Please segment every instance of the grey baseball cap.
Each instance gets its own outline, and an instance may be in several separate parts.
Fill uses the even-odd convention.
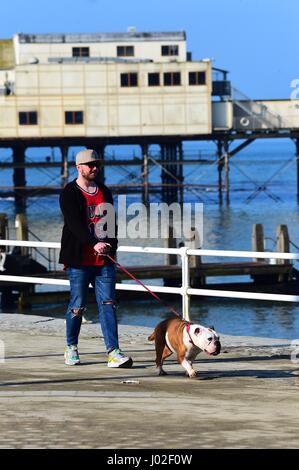
[[[85,164],[93,162],[100,162],[97,152],[91,149],[85,149],[87,150],[82,150],[76,154],[76,165],[83,164]]]

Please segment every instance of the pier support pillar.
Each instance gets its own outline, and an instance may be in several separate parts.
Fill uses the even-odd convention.
[[[66,185],[68,182],[69,173],[68,166],[68,146],[64,145],[62,145],[61,148],[61,159],[62,163],[61,170],[61,181],[62,187],[66,186]]]
[[[147,207],[149,204],[149,198],[148,177],[148,145],[146,144],[142,144],[144,145],[141,145],[143,159],[142,172],[143,184],[142,201]]]
[[[290,251],[290,241],[288,229],[287,225],[281,224],[277,226],[276,235],[276,246],[277,252],[284,253],[289,253]],[[292,277],[291,273],[287,274],[280,274],[278,277],[278,282],[286,282],[291,281]],[[290,260],[278,259],[276,261],[277,264],[289,264]]]
[[[8,218],[6,213],[0,213],[0,239],[9,239],[9,233],[8,222]],[[0,245],[0,252],[5,252],[6,254],[9,250],[9,247]]]
[[[263,252],[265,251],[264,232],[263,224],[253,224],[252,231],[252,251],[257,252]],[[256,262],[261,261],[266,261],[263,259],[259,258],[255,258],[252,260]]]
[[[229,146],[228,141],[224,141],[224,161],[225,177],[225,181],[226,201],[226,205],[229,205],[230,201],[230,190],[229,171]]]
[[[26,148],[22,143],[17,143],[12,147],[13,153],[13,162],[16,166],[14,167],[13,178],[14,189],[15,197],[15,207],[16,213],[24,213],[26,210],[26,203],[25,188],[26,184],[25,165],[25,152]]]
[[[221,206],[223,202],[222,187],[222,171],[224,166],[223,157],[223,142],[219,140],[217,142],[217,157],[218,177],[218,197],[219,203]]]
[[[13,300],[13,295],[11,286],[6,286],[2,283],[0,283],[0,307],[3,311],[13,308],[14,301]],[[0,213],[0,239],[9,239],[9,231],[7,213]],[[2,257],[5,259],[6,253],[10,252],[9,251],[9,246],[0,246],[0,264],[4,263]]]
[[[190,286],[195,288],[206,285],[206,278],[204,275],[200,275],[199,273],[201,266],[202,261],[200,256],[195,256],[191,255],[189,258],[189,267],[194,269],[195,271],[191,277],[190,275]],[[193,249],[198,249],[202,248],[202,240],[200,240],[199,232],[196,227],[192,226],[188,233],[186,235],[184,239],[184,246]]]
[[[176,166],[177,170],[178,178],[181,184],[181,185],[179,188],[179,201],[182,205],[184,201],[184,190],[183,183],[184,179],[183,172],[184,166],[182,163]],[[182,162],[184,158],[184,155],[182,142],[181,141],[178,145],[178,158],[180,162]]]
[[[16,239],[20,241],[28,241],[28,227],[27,218],[25,214],[17,214],[15,219]],[[27,257],[31,254],[30,253],[31,248],[22,246],[17,249],[20,254]]]
[[[168,239],[165,239],[165,247],[168,248],[177,248],[177,244],[176,235],[174,229],[173,213],[170,213],[169,216]],[[181,279],[175,279],[164,277],[163,280],[164,286],[177,287],[181,286]],[[178,265],[178,256],[174,254],[167,254],[166,257],[166,266],[173,266]]]
[[[277,252],[284,253],[289,253],[290,251],[290,241],[289,236],[288,229],[287,225],[281,224],[277,226],[276,235],[276,242]],[[277,263],[278,264],[289,264],[290,262],[289,260],[279,259],[278,258]]]
[[[97,145],[96,150],[98,154],[99,158],[103,163],[105,159],[105,145]],[[98,178],[100,182],[104,184],[105,182],[105,168],[103,164],[101,164],[99,169]]]
[[[179,153],[181,153],[180,158],[182,158],[182,149],[180,150],[181,143],[167,143],[165,144],[161,144],[161,158],[163,166],[161,171],[162,191],[162,201],[170,204],[178,201],[178,191],[183,183],[182,169],[180,174],[178,170],[178,165],[175,163],[177,162]]]

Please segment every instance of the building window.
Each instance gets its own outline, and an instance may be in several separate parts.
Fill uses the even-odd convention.
[[[206,73],[204,72],[189,72],[189,85],[205,85],[206,83]]]
[[[37,112],[19,112],[19,125],[37,125]]]
[[[117,56],[120,57],[130,57],[134,56],[134,46],[117,46]]]
[[[89,47],[73,47],[72,50],[72,56],[75,57],[89,57],[90,53],[89,52]]]
[[[174,86],[181,85],[181,76],[180,72],[166,72],[168,73],[164,73],[164,86]]]
[[[158,73],[148,73],[148,86],[159,86],[160,84],[160,74]]]
[[[65,124],[71,125],[78,124],[83,124],[83,111],[66,111],[65,114]]]
[[[121,73],[121,87],[137,87],[138,85],[138,74],[136,73]]]
[[[163,56],[178,56],[179,54],[179,46],[177,45],[164,45],[166,46],[161,46],[162,57]]]

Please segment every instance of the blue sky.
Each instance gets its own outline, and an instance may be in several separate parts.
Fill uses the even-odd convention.
[[[192,52],[194,60],[210,57],[214,59],[214,66],[230,70],[230,78],[236,87],[252,98],[257,99],[270,99],[289,98],[292,90],[290,86],[292,80],[299,79],[298,50],[298,33],[299,2],[294,0],[119,0],[11,0],[1,2],[0,15],[0,37],[7,38],[17,32],[32,33],[71,32],[125,32],[129,26],[135,26],[138,31],[169,31],[186,30],[187,36],[188,50]]]

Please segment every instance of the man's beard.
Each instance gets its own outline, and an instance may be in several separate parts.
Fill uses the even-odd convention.
[[[91,172],[93,173],[87,172],[89,173],[83,173],[82,171],[82,176],[88,181],[94,181],[98,173],[97,171],[95,172]]]

